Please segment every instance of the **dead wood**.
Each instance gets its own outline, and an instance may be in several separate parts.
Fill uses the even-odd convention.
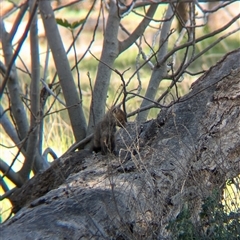
[[[1,236],[5,239],[168,239],[169,235],[166,229],[169,220],[175,219],[186,204],[191,211],[191,220],[196,223],[203,199],[211,194],[214,189],[222,189],[226,181],[240,174],[240,49],[230,53],[193,84],[190,93],[183,97],[171,107],[160,112],[157,118],[139,127],[132,124],[128,126],[127,131],[121,130],[118,136],[121,159],[111,155],[105,156],[88,154],[81,157],[81,152],[62,159],[45,172],[33,178],[20,189],[13,194],[12,200],[20,211],[11,219],[0,226]],[[16,204],[17,200],[23,204]]]

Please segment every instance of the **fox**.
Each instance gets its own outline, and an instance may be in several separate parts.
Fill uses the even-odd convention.
[[[114,153],[115,155],[115,134],[117,129],[116,128],[117,126],[122,128],[126,126],[127,120],[125,112],[118,107],[114,107],[109,110],[105,115],[103,119],[96,126],[94,131],[93,140],[93,151],[96,152],[100,152],[101,150],[102,155],[105,155],[109,153]]]

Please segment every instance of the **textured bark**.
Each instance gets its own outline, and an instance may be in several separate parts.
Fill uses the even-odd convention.
[[[13,218],[0,226],[1,238],[6,239],[162,239],[168,239],[168,233],[165,227],[171,219],[175,219],[186,203],[191,211],[191,218],[193,222],[198,220],[197,216],[202,203],[202,199],[210,195],[213,189],[221,189],[227,179],[237,176],[240,172],[240,62],[235,60],[240,58],[240,49],[229,54],[221,61],[193,84],[191,92],[182,98],[170,108],[162,111],[156,119],[139,126],[132,123],[127,127],[128,133],[122,129],[118,134],[118,148],[121,148],[119,160],[114,156],[92,155],[88,152],[87,157],[79,158],[71,156],[67,158],[58,160],[60,164],[56,162],[52,168],[43,173],[40,178],[46,178],[45,182],[35,180],[39,175],[29,181],[21,190],[22,194],[29,188],[27,184],[35,182],[34,187],[40,189],[45,188],[47,193],[39,198],[33,197],[20,206],[26,205]],[[47,180],[46,175],[51,170],[60,181],[52,187],[45,187],[51,185],[54,178]],[[63,162],[69,162],[68,168]],[[68,174],[60,174],[65,172],[67,167]],[[82,152],[75,153],[76,157]],[[74,160],[74,164],[69,163]],[[27,199],[28,192],[25,193]]]

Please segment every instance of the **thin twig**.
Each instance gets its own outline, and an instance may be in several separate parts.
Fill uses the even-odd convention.
[[[23,43],[27,36],[32,22],[35,15],[36,9],[37,11],[38,1],[35,0],[34,6],[30,16],[29,20],[22,36],[20,40],[16,50],[13,55],[9,64],[8,67],[5,77],[3,80],[2,85],[0,87],[0,99],[1,99],[5,88],[13,65],[19,53]],[[1,19],[0,22],[1,28],[3,27],[3,23]]]

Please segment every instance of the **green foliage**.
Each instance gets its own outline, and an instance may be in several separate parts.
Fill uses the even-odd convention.
[[[231,212],[227,214],[221,201],[219,189],[215,191],[213,191],[212,195],[205,199],[202,205],[202,209],[199,215],[199,221],[197,226],[194,225],[191,220],[191,211],[185,206],[179,214],[176,219],[169,222],[167,228],[171,233],[172,239],[185,240],[216,240],[214,239],[223,240],[233,240],[240,239],[240,228],[239,219],[235,218],[236,213]]]
[[[181,212],[179,214],[176,219],[169,222],[169,224],[167,228],[172,234],[173,239],[186,240],[194,239],[198,239],[196,236],[194,226],[192,223],[190,218],[191,216],[189,209],[185,206]]]
[[[226,239],[230,240],[239,239],[240,235],[240,226],[236,219],[231,220],[231,217],[232,213],[226,213],[224,206],[220,201],[220,194],[218,190],[215,190],[211,196],[205,199],[205,200],[202,206],[202,210],[200,214],[201,223],[203,223],[201,225],[205,227],[206,231],[206,238],[204,239],[219,239],[221,240]]]
[[[79,20],[80,21],[75,21],[72,23],[69,22],[65,19],[56,18],[56,20],[57,24],[69,29],[72,30],[83,24],[85,21],[85,19]]]

